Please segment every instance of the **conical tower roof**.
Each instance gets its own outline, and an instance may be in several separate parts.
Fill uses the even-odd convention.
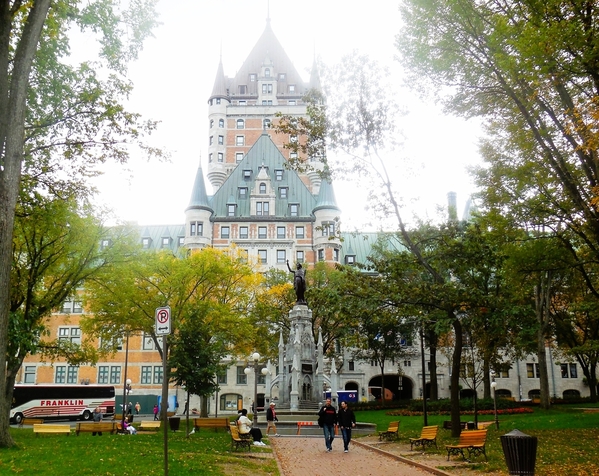
[[[324,209],[333,209],[339,211],[341,210],[337,205],[334,192],[333,187],[329,179],[323,179],[321,183],[320,189],[318,197],[317,203],[313,211]]]
[[[227,80],[224,74],[224,70],[221,57],[217,71],[213,88],[212,93],[210,99],[218,97],[223,98],[228,98],[229,94],[227,87]]]
[[[203,172],[201,165],[198,168],[196,175],[189,205],[187,210],[194,209],[203,209],[208,211],[213,212],[207,195]]]

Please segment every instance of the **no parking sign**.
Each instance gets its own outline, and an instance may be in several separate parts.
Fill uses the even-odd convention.
[[[156,335],[170,335],[171,331],[171,310],[169,306],[156,308],[155,317],[155,329]]]

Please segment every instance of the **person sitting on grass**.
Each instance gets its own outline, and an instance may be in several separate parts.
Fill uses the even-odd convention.
[[[254,445],[259,446],[267,446],[262,441],[262,434],[260,428],[253,428],[251,420],[247,416],[247,409],[241,409],[241,415],[238,420],[239,433],[242,435],[247,434],[251,434],[254,441]]]

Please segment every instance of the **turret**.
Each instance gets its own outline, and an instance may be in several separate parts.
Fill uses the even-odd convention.
[[[317,203],[313,211],[315,218],[314,246],[316,254],[317,261],[335,262],[339,262],[340,258],[341,243],[338,234],[338,225],[340,210],[336,203],[333,187],[329,179],[324,179],[321,184]]]
[[[210,218],[213,213],[206,191],[203,173],[201,164],[197,171],[189,205],[185,211],[186,222],[185,231],[185,246],[190,249],[201,249],[210,245],[212,240],[212,227],[210,222]]]

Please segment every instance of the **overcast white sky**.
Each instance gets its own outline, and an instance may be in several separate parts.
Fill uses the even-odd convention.
[[[100,191],[99,201],[112,208],[119,219],[145,224],[182,224],[200,157],[206,172],[208,138],[207,101],[212,89],[221,51],[226,76],[234,75],[264,30],[269,8],[272,28],[299,72],[307,77],[315,52],[327,63],[337,63],[343,55],[357,49],[396,70],[398,85],[402,80],[395,57],[394,38],[400,27],[399,2],[395,0],[372,0],[368,2],[349,2],[345,0],[305,0],[298,2],[283,0],[161,0],[158,7],[162,24],[147,42],[138,61],[130,66],[130,76],[135,86],[129,108],[162,123],[150,140],[153,145],[164,147],[171,153],[170,164],[150,162],[137,155],[126,168],[108,167],[104,177],[95,182]],[[422,216],[435,214],[435,204],[445,205],[447,191],[458,192],[458,212],[461,216],[465,200],[475,190],[465,168],[479,161],[476,145],[479,133],[477,124],[445,116],[433,104],[424,104],[406,93],[409,112],[403,130],[406,137],[405,153],[419,173],[408,177],[396,177],[406,183],[402,193],[404,199],[417,202],[405,214],[415,211]],[[343,211],[342,220],[344,229],[362,228],[370,220],[364,210],[365,190],[337,181],[334,185],[338,204]]]

